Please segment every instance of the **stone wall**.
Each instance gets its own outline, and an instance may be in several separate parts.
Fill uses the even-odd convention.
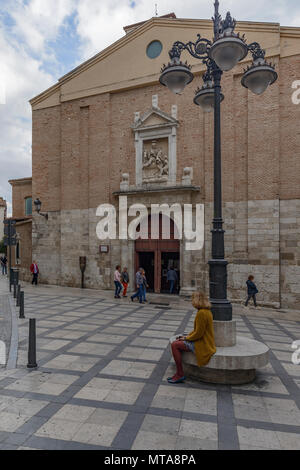
[[[299,308],[300,302],[300,199],[296,200],[280,201],[280,257],[281,299],[282,307]]]
[[[225,203],[224,208],[226,258],[229,262],[228,273],[228,297],[236,302],[244,301],[246,296],[246,280],[250,274],[254,275],[259,290],[258,302],[265,305],[286,308],[296,308],[300,299],[300,236],[299,200],[283,201],[250,201],[246,203]],[[50,214],[48,223],[42,217],[35,217],[33,227],[33,255],[41,269],[41,282],[79,287],[81,282],[81,275],[79,267],[79,256],[87,256],[87,269],[85,275],[86,287],[106,289],[113,289],[113,272],[117,263],[128,267],[131,279],[134,279],[135,260],[134,255],[134,242],[122,240],[100,242],[96,237],[96,225],[100,219],[96,215],[96,209],[87,210],[83,209]],[[212,204],[205,204],[205,249],[200,252],[185,252],[183,241],[181,251],[181,281],[184,293],[198,289],[209,289],[207,263],[210,258],[211,244],[211,234]],[[100,244],[109,244],[109,253],[99,253]],[[167,202],[172,202],[170,197]]]

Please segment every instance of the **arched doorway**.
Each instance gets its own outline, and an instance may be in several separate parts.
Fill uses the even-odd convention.
[[[148,239],[138,239],[135,243],[135,263],[136,271],[140,266],[145,269],[150,292],[160,293],[169,292],[169,288],[167,280],[167,271],[172,266],[177,271],[178,281],[176,288],[177,293],[179,293],[180,285],[180,241],[176,234],[176,227],[173,220],[168,218],[168,222],[170,225],[170,238],[166,240],[162,238],[163,217],[160,213],[159,220],[159,239],[151,239],[151,214],[148,219]]]

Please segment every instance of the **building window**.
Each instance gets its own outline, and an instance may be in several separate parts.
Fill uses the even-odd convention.
[[[161,54],[163,47],[161,42],[157,40],[156,40],[154,41],[153,41],[148,45],[146,53],[149,58],[154,59],[158,57]]]
[[[25,216],[29,216],[32,215],[32,199],[33,198],[29,197],[25,199]]]

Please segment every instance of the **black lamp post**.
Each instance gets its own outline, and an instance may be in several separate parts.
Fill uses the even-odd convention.
[[[212,258],[209,262],[210,297],[214,319],[221,321],[230,321],[232,317],[232,306],[227,297],[227,267],[228,263],[225,259],[223,222],[222,213],[222,184],[221,161],[221,122],[220,105],[224,97],[221,91],[221,79],[223,72],[230,71],[235,65],[246,57],[248,52],[252,52],[253,60],[252,65],[245,70],[242,80],[242,85],[258,95],[262,94],[267,88],[277,80],[277,74],[275,70],[275,66],[265,61],[265,52],[257,42],[246,45],[245,37],[234,32],[236,23],[228,11],[225,21],[219,15],[219,0],[214,2],[215,14],[213,18],[214,34],[213,42],[198,35],[197,41],[185,43],[178,41],[174,43],[169,53],[171,61],[161,69],[160,83],[168,88],[176,94],[181,94],[186,86],[194,79],[190,66],[180,60],[182,51],[187,50],[193,57],[202,61],[208,69],[203,76],[204,85],[196,90],[194,103],[202,107],[207,112],[214,110],[214,214],[212,234]]]
[[[41,210],[42,203],[39,199],[38,197],[34,202],[35,209],[38,214],[46,218],[47,221],[48,219],[48,214],[46,213],[42,213]]]

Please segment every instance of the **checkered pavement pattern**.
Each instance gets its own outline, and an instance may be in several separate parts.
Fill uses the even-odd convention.
[[[211,385],[187,379],[184,384],[169,385],[165,379],[174,374],[174,366],[167,343],[172,335],[192,331],[195,312],[190,309],[169,309],[149,304],[141,306],[126,300],[114,301],[84,295],[80,296],[44,294],[37,292],[26,295],[26,320],[19,320],[19,352],[17,370],[0,370],[0,449],[40,449],[55,450],[62,449],[139,450],[262,449],[300,449],[300,366],[292,363],[292,341],[300,339],[300,322],[274,319],[270,317],[245,315],[236,316],[238,334],[264,342],[271,348],[270,365],[258,371],[255,383],[242,386]],[[37,318],[37,370],[27,370],[28,318]]]

